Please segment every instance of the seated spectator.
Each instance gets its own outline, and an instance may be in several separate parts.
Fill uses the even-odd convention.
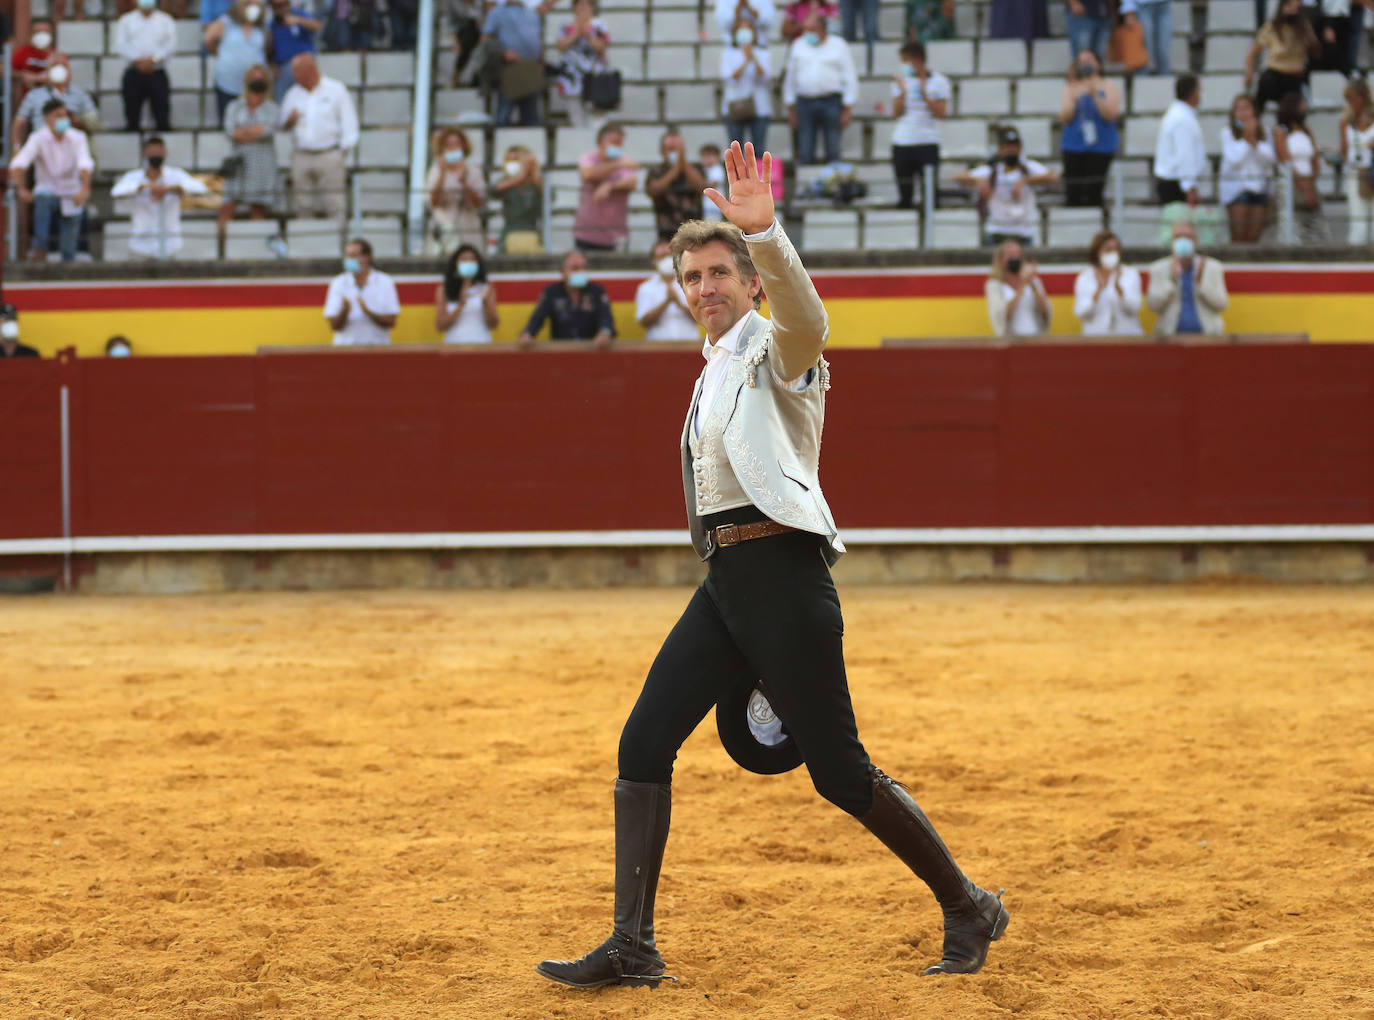
[[[381,30],[377,0],[325,0],[322,12],[325,16],[324,40],[328,49],[335,51],[364,52],[372,49],[374,38]]]
[[[89,93],[71,82],[69,59],[66,54],[54,53],[43,80],[27,92],[23,100],[19,105],[11,125],[11,147],[17,150],[31,131],[38,130],[43,124],[42,108],[51,99],[61,99],[74,123],[88,134],[100,128],[99,110],[95,100]]]
[[[954,38],[956,33],[954,9],[954,0],[906,0],[904,9],[905,17],[905,41],[927,42]]]
[[[379,344],[389,344],[391,331],[399,317],[400,307],[397,290],[391,277],[373,267],[371,244],[364,239],[355,237],[344,248],[343,272],[330,282],[324,307],[324,315],[334,333],[332,344],[337,346]]]
[[[245,76],[250,66],[267,64],[267,34],[263,27],[264,9],[260,0],[235,0],[228,13],[207,26],[204,33],[204,44],[207,51],[215,56],[213,76],[217,109],[217,125],[223,128],[225,109],[241,94]]]
[[[296,214],[300,216],[322,216],[342,222],[346,212],[346,166],[348,157],[359,140],[359,124],[351,97],[343,83],[320,74],[313,54],[301,53],[294,58],[292,66],[295,83],[287,92],[281,107],[281,128],[293,132],[291,179]]]
[[[1172,0],[1120,0],[1119,15],[1126,22],[1138,20],[1142,28],[1149,61],[1147,69],[1150,75],[1167,75],[1171,73],[1171,53],[1173,25]]]
[[[32,20],[27,44],[14,48],[11,58],[13,77],[18,86],[16,93],[17,98],[22,99],[28,90],[44,82],[50,58],[54,51],[54,24],[51,19],[39,17]]]
[[[726,194],[726,176],[721,149],[714,144],[708,143],[701,146],[699,150],[699,163],[708,186]],[[724,215],[710,198],[702,197],[702,218],[709,220],[721,220]]]
[[[539,13],[518,0],[507,0],[490,8],[483,26],[483,40],[494,43],[501,53],[501,60],[508,68],[523,64],[529,75],[534,76],[534,65],[542,60],[542,25]],[[496,119],[497,127],[511,124],[512,114],[518,105],[521,126],[533,126],[541,123],[540,104],[542,85],[532,92],[522,91],[533,84],[522,84],[521,95],[507,96],[508,83],[504,77],[499,89]]]
[[[1201,95],[1199,78],[1189,72],[1179,76],[1175,84],[1175,99],[1161,120],[1152,167],[1158,200],[1162,204],[1184,201],[1195,207],[1199,199],[1198,184],[1211,169],[1197,112]]]
[[[767,47],[756,44],[756,33],[752,23],[742,20],[737,22],[729,43],[721,52],[722,108],[727,135],[727,146],[731,141],[752,142],[756,152],[766,151],[766,136],[771,117],[771,65]]]
[[[521,348],[530,348],[546,321],[551,323],[551,340],[591,341],[596,348],[607,348],[615,335],[611,304],[603,288],[590,280],[584,255],[578,250],[565,255],[562,265],[562,280],[545,288],[524,330],[517,341]]]
[[[862,13],[864,38],[871,58],[874,43],[879,39],[878,20],[879,0],[839,0],[841,32],[844,39],[851,42],[857,41],[856,26],[858,15]]]
[[[894,126],[891,155],[898,192],[898,208],[908,209],[916,207],[915,196],[923,181],[925,167],[932,166],[938,183],[941,136],[939,122],[947,116],[952,87],[948,77],[927,67],[925,44],[918,40],[910,40],[901,47],[900,53],[905,71],[895,76],[892,89]]]
[[[996,246],[1009,239],[1029,243],[1038,236],[1039,220],[1035,190],[1038,186],[1054,182],[1058,176],[1043,164],[1023,157],[1021,139],[1015,128],[1003,128],[998,153],[987,164],[959,175],[955,180],[974,189],[986,212],[985,243]]]
[[[646,176],[645,191],[653,201],[659,238],[670,240],[680,225],[689,220],[699,218],[699,205],[707,182],[700,166],[688,160],[682,135],[671,125],[660,139],[660,153],[664,161],[656,167],[650,168]]]
[[[1276,163],[1274,148],[1255,112],[1254,102],[1248,95],[1240,94],[1232,101],[1230,125],[1221,130],[1222,155],[1219,173],[1219,200],[1228,210],[1231,242],[1236,243],[1257,243],[1265,227],[1271,200],[1271,186]]]
[[[491,187],[501,201],[503,225],[497,250],[504,254],[541,254],[544,250],[541,231],[543,207],[543,181],[537,158],[527,147],[517,145],[508,148],[504,156],[503,177]]]
[[[104,349],[105,356],[119,358],[132,356],[132,344],[125,335],[113,335],[107,339]]]
[[[1142,279],[1139,271],[1122,263],[1120,239],[1111,231],[1101,231],[1091,242],[1088,253],[1090,266],[1076,277],[1074,291],[1074,314],[1082,323],[1082,333],[1086,336],[1138,336],[1144,334],[1139,317],[1142,304]]]
[[[1061,140],[1066,198],[1066,205],[1073,207],[1101,207],[1108,171],[1119,146],[1120,134],[1116,123],[1122,112],[1122,97],[1118,85],[1100,76],[1100,60],[1094,52],[1085,48],[1079,52],[1076,64],[1070,68],[1068,81],[1062,97],[1059,119],[1064,126]]]
[[[478,0],[447,0],[448,21],[454,32],[454,47],[455,59],[453,72],[449,83],[450,87],[458,87],[461,82],[464,70],[477,47],[481,34],[481,27],[483,15],[483,3]]]
[[[715,0],[715,18],[722,38],[729,38],[737,21],[746,20],[755,25],[756,41],[762,45],[766,45],[770,38],[776,23],[776,11],[773,0]]]
[[[786,6],[780,32],[781,40],[790,43],[803,34],[805,19],[814,12],[827,19],[838,19],[840,15],[839,7],[829,0],[798,0]],[[738,32],[738,22],[734,31]]]
[[[1221,313],[1229,304],[1223,266],[1217,259],[1203,257],[1197,253],[1195,226],[1189,219],[1179,218],[1173,225],[1172,254],[1153,263],[1149,269],[1149,284],[1146,299],[1147,306],[1158,315],[1155,331],[1157,335],[1201,334],[1219,335],[1226,333]]]
[[[1344,168],[1343,179],[1349,219],[1348,244],[1369,244],[1374,237],[1371,219],[1374,215],[1374,177],[1371,168],[1374,163],[1374,101],[1368,80],[1355,78],[1347,84],[1344,93],[1346,106],[1340,124],[1341,133],[1340,152]]]
[[[701,331],[687,307],[685,294],[676,276],[670,240],[662,238],[655,243],[651,255],[654,273],[637,287],[635,299],[636,321],[645,331],[645,340],[699,340]]]
[[[1322,211],[1317,178],[1321,168],[1321,157],[1314,138],[1306,123],[1307,105],[1301,93],[1289,91],[1278,103],[1277,122],[1273,132],[1273,147],[1275,156],[1281,166],[1292,166],[1297,232],[1299,243],[1324,243],[1328,238]]]
[[[129,243],[129,250],[137,255],[157,259],[174,257],[182,246],[180,219],[182,197],[187,194],[205,194],[208,190],[205,185],[182,169],[165,165],[166,151],[164,141],[159,136],[149,136],[143,145],[143,167],[126,172],[111,189],[111,198],[133,198],[132,227]]]
[[[484,260],[475,245],[463,244],[447,260],[443,281],[437,286],[435,298],[435,326],[445,343],[491,343],[493,338],[491,331],[499,325],[498,299],[495,285],[488,281]]]
[[[602,126],[597,135],[598,148],[582,156],[579,161],[581,192],[572,232],[576,248],[580,251],[611,251],[628,238],[628,194],[636,188],[640,164],[623,153],[624,133],[619,124],[612,122]]]
[[[72,125],[69,112],[61,99],[50,99],[43,108],[44,126],[30,135],[10,163],[10,180],[22,202],[33,205],[34,247],[30,256],[36,261],[46,260],[50,225],[55,218],[58,225],[59,247],[63,261],[74,261],[83,210],[89,198],[94,165],[86,134]],[[24,174],[32,166],[36,185],[30,191]]]
[[[35,348],[19,343],[20,331],[17,309],[11,303],[0,304],[0,358],[41,357]]]
[[[1299,92],[1307,85],[1309,60],[1320,54],[1320,44],[1310,24],[1301,11],[1301,0],[1281,0],[1272,18],[1261,27],[1245,60],[1245,90],[1249,92],[1255,76],[1257,58],[1263,50],[1267,59],[1265,69],[1260,75],[1256,97],[1258,114],[1261,118],[1269,101],[1277,101],[1290,92]]]
[[[1022,245],[1013,239],[998,244],[993,257],[990,275],[985,285],[985,296],[994,336],[1034,336],[1048,332],[1052,317],[1052,307],[1039,277],[1036,263],[1023,257]]]
[[[224,129],[233,145],[231,160],[236,164],[234,173],[226,176],[222,202],[218,216],[218,232],[223,236],[240,203],[248,203],[250,219],[263,219],[269,209],[277,208],[277,166],[275,134],[280,117],[279,107],[268,96],[270,87],[269,74],[265,66],[260,63],[249,68],[244,78],[242,95],[225,110]]]
[[[157,0],[137,0],[137,8],[121,16],[115,24],[113,49],[128,62],[121,84],[126,130],[138,131],[145,101],[150,104],[157,130],[163,132],[171,131],[170,110],[170,83],[164,66],[176,49],[175,19],[157,9]]]
[[[796,132],[798,161],[804,165],[815,164],[815,139],[818,131],[824,134],[826,164],[842,159],[841,134],[850,122],[853,104],[858,95],[858,80],[850,51],[845,39],[829,34],[826,19],[813,12],[804,21],[804,35],[790,45],[782,91],[791,129]]]
[[[1084,50],[1090,51],[1099,62],[1106,60],[1106,51],[1111,31],[1112,12],[1108,0],[1066,0],[1067,12],[1067,31],[1070,50],[1069,55],[1070,60],[1077,59]]]
[[[583,80],[586,75],[609,68],[606,57],[611,38],[603,20],[595,17],[596,8],[592,0],[573,0],[573,21],[564,27],[555,44],[562,57],[557,83],[558,93],[563,99],[572,124],[579,127],[587,124],[597,111],[585,101],[583,94]]]
[[[485,246],[485,237],[480,214],[486,198],[485,180],[478,160],[472,158],[472,149],[467,135],[461,128],[450,126],[437,131],[432,140],[433,160],[425,178],[426,200],[431,216],[427,250],[449,256],[461,245]]]
[[[1019,38],[1029,43],[1035,39],[1050,36],[1046,0],[992,0],[990,11],[988,36],[992,38]]]
[[[292,60],[301,53],[316,53],[316,38],[323,24],[315,17],[310,4],[292,7],[291,0],[271,0],[270,33],[270,46],[272,65],[276,79],[273,96],[280,105],[286,92],[295,81],[292,69]]]

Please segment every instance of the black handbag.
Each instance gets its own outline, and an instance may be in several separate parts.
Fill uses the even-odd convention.
[[[597,109],[608,110],[618,108],[621,102],[622,80],[620,70],[603,70],[588,73],[584,76],[582,94],[584,101]]]
[[[219,169],[219,176],[226,179],[236,178],[242,172],[244,164],[244,156],[235,154],[227,156],[223,159]]]

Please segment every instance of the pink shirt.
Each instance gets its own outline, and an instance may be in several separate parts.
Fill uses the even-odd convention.
[[[29,135],[24,145],[12,159],[10,168],[27,169],[32,165],[35,173],[35,192],[68,197],[77,195],[82,189],[81,171],[93,172],[94,164],[85,133],[77,128],[69,128],[60,138],[47,125]]]
[[[786,7],[785,16],[798,24],[802,23],[806,17],[814,11],[828,20],[839,17],[839,9],[834,3],[820,2],[816,0],[800,0]]]
[[[622,168],[613,172],[609,177],[596,182],[584,180],[581,184],[580,199],[573,226],[573,238],[592,244],[612,245],[628,237],[628,205],[630,192],[624,190],[614,191],[605,201],[597,201],[594,196],[598,187],[607,181],[616,182],[636,178],[636,170]],[[579,167],[593,167],[605,161],[598,148],[580,158]]]

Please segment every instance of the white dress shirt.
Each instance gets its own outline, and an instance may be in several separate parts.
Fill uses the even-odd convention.
[[[1185,192],[1196,186],[1209,169],[1203,134],[1196,111],[1191,105],[1175,99],[1161,121],[1152,171],[1158,179],[1176,181]]]
[[[1083,323],[1082,334],[1086,336],[1136,336],[1144,334],[1139,316],[1143,298],[1141,273],[1130,266],[1120,266],[1118,279],[1109,283],[1094,301],[1098,285],[1095,270],[1091,267],[1084,270],[1076,278],[1074,292],[1075,296],[1074,313]],[[1119,294],[1116,285],[1119,281],[1121,290]]]
[[[315,152],[336,149],[348,150],[356,146],[359,136],[359,123],[354,105],[346,87],[337,80],[322,75],[314,90],[308,90],[298,83],[292,85],[284,95],[280,112],[281,123],[283,127],[293,112],[299,112],[293,131],[294,146],[301,151]]]
[[[334,278],[330,283],[324,308],[324,316],[330,320],[340,312],[344,298],[350,302],[350,308],[343,329],[334,332],[333,345],[390,344],[390,330],[377,324],[360,308],[359,295],[371,311],[383,315],[396,315],[400,313],[398,293],[391,277],[371,267],[361,291],[353,274],[346,272]]]
[[[175,254],[182,246],[180,217],[182,196],[174,192],[163,195],[161,199],[154,199],[150,189],[156,182],[168,187],[179,187],[187,194],[206,194],[207,186],[180,168],[164,165],[157,181],[149,179],[147,169],[135,169],[124,174],[110,191],[113,198],[132,198],[131,231],[128,248],[136,254],[151,257],[158,257]],[[165,238],[165,243],[158,242],[160,235]]]
[[[783,86],[783,97],[785,105],[792,106],[798,97],[812,98],[835,93],[841,94],[844,107],[852,106],[857,97],[858,81],[848,43],[840,35],[828,34],[818,46],[810,46],[802,36],[793,42],[789,51]]]
[[[176,50],[176,32],[175,21],[170,15],[155,9],[149,15],[135,9],[118,18],[115,28],[114,49],[130,63],[144,59],[150,59],[159,64],[164,63]]]
[[[656,273],[638,286],[636,293],[636,320],[641,322],[645,315],[664,302],[670,286],[675,292],[680,303],[670,303],[653,325],[646,328],[646,340],[695,340],[700,334],[699,326],[685,309],[686,301],[681,284]]]

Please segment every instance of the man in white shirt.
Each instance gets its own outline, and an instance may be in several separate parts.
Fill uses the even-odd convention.
[[[30,135],[9,166],[10,181],[22,202],[34,204],[35,243],[30,253],[35,261],[46,260],[48,236],[51,222],[56,219],[59,225],[59,247],[63,261],[74,261],[83,209],[89,198],[94,164],[85,133],[72,126],[69,112],[60,99],[50,99],[43,109],[45,126]],[[32,191],[28,187],[25,173],[31,166],[34,170],[35,185]]]
[[[398,292],[391,277],[372,267],[372,246],[365,239],[357,238],[348,242],[344,251],[344,272],[330,282],[323,313],[333,331],[333,345],[349,345],[390,344],[390,331],[400,315]]]
[[[892,88],[894,127],[892,138],[892,158],[899,195],[898,208],[914,208],[915,195],[922,184],[925,166],[933,166],[938,181],[941,136],[939,122],[947,116],[952,89],[949,79],[927,66],[925,44],[918,40],[912,40],[903,45],[900,52],[904,71],[895,77]]]
[[[985,244],[997,245],[1010,240],[1033,244],[1039,236],[1039,216],[1036,201],[1035,187],[1055,181],[1057,174],[1039,162],[1023,157],[1021,140],[1015,128],[1007,127],[1001,133],[998,152],[989,163],[957,176],[957,182],[973,188],[986,209]]]
[[[636,320],[645,329],[646,340],[698,340],[700,333],[697,324],[687,309],[686,298],[680,283],[676,280],[670,240],[658,240],[651,253],[655,273],[639,285],[636,292]]]
[[[138,131],[144,100],[150,101],[156,127],[160,132],[170,131],[170,85],[164,64],[175,51],[176,31],[174,19],[157,9],[157,0],[137,0],[137,8],[121,16],[115,24],[114,49],[129,62],[122,79],[122,91],[127,131]]]
[[[815,140],[818,129],[825,134],[825,163],[841,160],[841,132],[850,124],[852,106],[857,96],[858,80],[848,45],[843,38],[829,34],[825,17],[813,11],[803,22],[804,34],[793,42],[789,51],[783,86],[783,99],[787,108],[789,125],[796,134],[798,159],[802,165],[815,163]]]
[[[207,187],[182,169],[165,165],[166,149],[163,140],[157,136],[149,136],[143,147],[143,167],[126,172],[111,189],[111,197],[118,199],[132,199],[132,229],[129,241],[129,251],[141,256],[160,259],[173,257],[182,247],[180,224],[181,199],[184,194],[205,194]]]
[[[346,213],[346,189],[345,168],[348,155],[358,142],[359,126],[356,110],[346,87],[340,81],[321,75],[313,55],[304,53],[296,56],[291,63],[295,83],[285,94],[281,108],[281,128],[292,131],[294,144],[291,172],[297,216],[321,216],[342,222]]]
[[[1186,73],[1179,76],[1175,88],[1176,98],[1161,121],[1153,164],[1157,196],[1162,205],[1186,200],[1190,206],[1196,206],[1199,199],[1198,182],[1210,169],[1203,133],[1198,119],[1197,108],[1200,102],[1200,82],[1196,75]]]

